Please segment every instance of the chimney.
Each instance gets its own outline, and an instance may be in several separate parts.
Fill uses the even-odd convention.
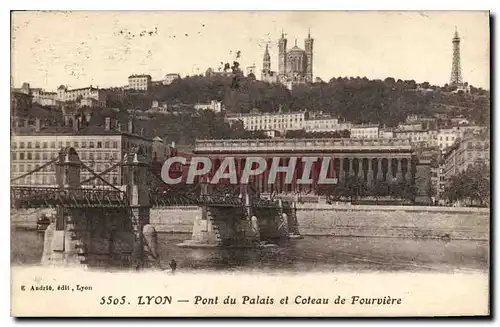
[[[122,130],[121,125],[122,124],[117,121],[117,129],[120,133]]]
[[[144,136],[144,128],[141,128],[140,131],[140,136]]]
[[[175,144],[176,146],[175,141],[172,141],[171,143],[171,147],[174,148],[175,148]]]
[[[109,117],[105,117],[105,130],[108,131],[111,129],[111,118]]]
[[[128,125],[128,133],[133,134],[134,134],[134,124],[133,119],[129,118]]]
[[[28,128],[28,119],[24,119],[24,128]]]
[[[67,115],[65,115],[64,118],[64,126],[68,126],[69,125],[69,121],[70,117]]]
[[[35,132],[40,132],[41,125],[40,118],[36,118],[35,123]]]

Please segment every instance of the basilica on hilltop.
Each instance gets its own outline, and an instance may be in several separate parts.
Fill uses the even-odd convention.
[[[279,53],[278,68],[278,72],[272,71],[271,68],[271,60],[267,44],[263,59],[263,67],[261,76],[261,80],[270,83],[280,83],[286,86],[290,89],[296,84],[313,83],[313,40],[310,35],[310,30],[304,42],[304,46],[305,50],[301,49],[297,46],[297,40],[295,40],[295,45],[289,50],[287,50],[287,40],[283,32],[281,37],[278,42]]]

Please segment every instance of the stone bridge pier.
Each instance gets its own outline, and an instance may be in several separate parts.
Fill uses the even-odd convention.
[[[293,235],[299,235],[295,212],[290,205],[286,206],[281,202],[263,203],[252,194],[248,185],[240,186],[240,205],[218,202],[211,198],[210,186],[207,182],[201,184],[201,197],[206,202],[202,206],[201,215],[194,218],[192,238],[177,245],[181,247],[257,247],[265,243],[276,243],[288,239]]]

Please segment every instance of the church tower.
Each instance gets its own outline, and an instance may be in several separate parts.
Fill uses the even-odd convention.
[[[310,34],[310,30],[309,28],[308,37],[305,41],[305,50],[307,58],[306,75],[306,82],[312,83],[313,81],[313,45],[314,39],[312,39]]]
[[[265,80],[266,76],[270,73],[271,67],[271,61],[269,52],[267,43],[263,59],[263,67],[261,76],[261,80]]]
[[[278,42],[279,50],[279,67],[278,72],[279,78],[282,82],[286,77],[286,52],[287,40],[284,36],[284,32],[282,30],[282,35]]]

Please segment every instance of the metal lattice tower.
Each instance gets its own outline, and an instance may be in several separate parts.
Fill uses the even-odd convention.
[[[460,86],[463,84],[461,71],[460,54],[460,38],[457,30],[455,26],[455,31],[454,36],[452,40],[453,48],[453,52],[452,67],[450,81],[450,86]]]

